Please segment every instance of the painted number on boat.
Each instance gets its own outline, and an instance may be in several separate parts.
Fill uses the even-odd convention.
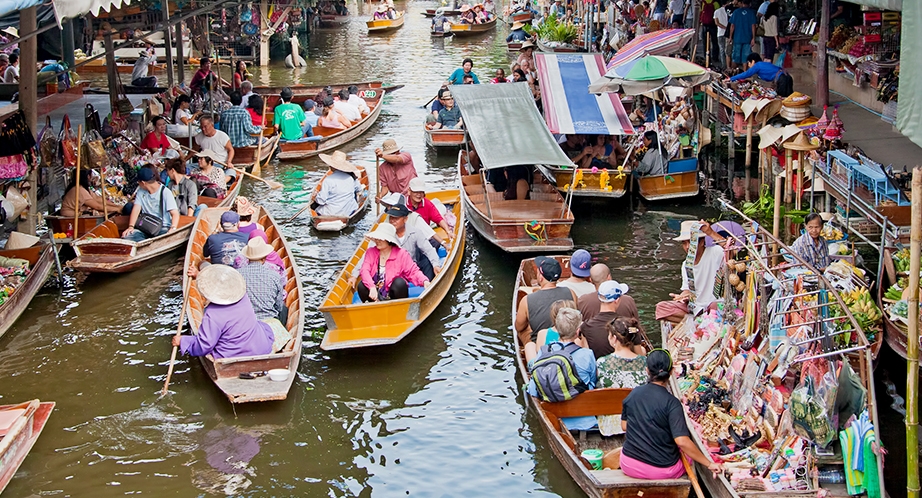
[[[361,92],[360,93],[360,97],[365,98],[376,98],[377,94],[376,91],[372,90],[365,90]]]

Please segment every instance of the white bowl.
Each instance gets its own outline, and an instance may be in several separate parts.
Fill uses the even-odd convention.
[[[273,381],[282,382],[287,380],[289,375],[289,369],[273,369],[268,371],[268,377]]]

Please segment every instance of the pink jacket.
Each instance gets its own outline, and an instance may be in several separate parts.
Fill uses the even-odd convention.
[[[391,284],[395,278],[402,277],[409,283],[419,286],[424,286],[429,280],[419,269],[412,257],[405,251],[394,245],[385,264],[385,281],[384,286],[380,293],[386,295]],[[380,253],[377,247],[372,246],[366,251],[363,265],[360,272],[361,281],[370,289],[375,286],[373,278],[377,271]]]

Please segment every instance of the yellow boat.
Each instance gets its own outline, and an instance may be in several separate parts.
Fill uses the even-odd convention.
[[[368,303],[353,303],[354,287],[348,284],[349,277],[368,247],[368,240],[364,239],[338,277],[334,286],[328,293],[320,308],[326,322],[327,330],[320,346],[324,350],[342,349],[393,344],[398,342],[411,332],[427,318],[447,294],[459,270],[463,256],[465,237],[465,221],[459,189],[431,192],[426,195],[430,200],[439,199],[456,217],[455,234],[441,271],[419,297]],[[444,231],[440,228],[435,231],[444,237]],[[383,214],[378,223],[386,222]]]

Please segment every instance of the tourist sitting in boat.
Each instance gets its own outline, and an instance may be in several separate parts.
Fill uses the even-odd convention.
[[[588,135],[582,151],[579,155],[572,158],[572,161],[582,168],[593,168],[591,167],[604,168],[617,167],[622,159],[626,156],[626,152],[618,141],[609,142],[609,137],[605,135]]]
[[[591,256],[589,252],[584,249],[577,249],[572,255],[570,261],[571,276],[565,280],[558,282],[558,287],[566,287],[572,289],[576,294],[578,298],[586,294],[596,293],[596,288],[590,280]]]
[[[215,157],[212,151],[207,149],[200,152],[195,155],[198,163],[198,169],[193,171],[196,181],[201,189],[200,194],[205,197],[216,198],[223,198],[226,191],[228,183],[232,181],[232,178],[226,174],[225,170],[215,165]]]
[[[337,129],[346,129],[352,126],[352,122],[334,107],[335,102],[333,96],[327,96],[324,101],[321,115],[318,121],[318,124],[323,127]]]
[[[475,15],[475,24],[481,24],[485,23],[489,21],[489,15],[485,11],[482,4],[475,4],[472,9]]]
[[[520,53],[516,61],[517,64],[521,65],[524,60],[528,60],[532,67],[534,64],[534,58],[533,54],[536,46],[532,40],[526,40],[520,49]]]
[[[348,15],[349,13],[345,0],[340,0],[334,3],[334,7],[337,15],[344,16]]]
[[[170,142],[166,135],[167,125],[165,118],[161,116],[155,116],[151,121],[153,130],[145,136],[141,143],[141,148],[161,157],[166,157],[175,158],[180,156],[178,152],[171,148]]]
[[[542,348],[547,344],[560,341],[560,335],[556,328],[557,318],[560,310],[564,308],[568,308],[576,310],[576,303],[571,300],[560,300],[553,302],[550,308],[550,314],[551,326],[546,329],[542,329],[537,335],[536,341],[524,344],[524,352],[527,364],[530,368],[534,360],[538,355]],[[585,342],[580,335],[574,342],[579,342],[580,347],[586,347]]]
[[[241,84],[239,90],[242,95],[242,100],[241,107],[248,107],[250,100],[253,95],[258,95],[253,92],[253,86],[252,82],[244,80]],[[257,109],[257,112],[262,113],[262,107]]]
[[[262,113],[264,105],[264,100],[259,94],[253,94],[249,96],[245,109],[249,115],[253,125],[261,128],[264,126]]]
[[[518,304],[514,325],[522,344],[536,341],[538,332],[551,326],[550,313],[550,307],[557,300],[578,300],[572,289],[556,286],[562,272],[560,264],[556,259],[544,256],[540,256],[535,259],[537,274],[537,289],[529,288],[529,292]]]
[[[380,158],[382,162],[379,167],[380,187],[375,202],[380,202],[383,197],[390,192],[401,194],[407,194],[410,180],[418,176],[410,153],[403,151],[394,139],[386,139],[380,148],[375,149],[376,157]]]
[[[338,99],[334,101],[333,108],[351,122],[361,121],[362,116],[361,111],[349,101],[348,89],[342,88],[337,95]]]
[[[477,19],[476,14],[471,8],[469,4],[463,4],[460,9],[460,24],[477,24]]]
[[[436,128],[438,115],[441,110],[445,108],[445,104],[444,102],[446,94],[450,95],[450,91],[444,84],[438,92],[437,97],[433,102],[431,107],[431,111],[429,115],[427,115],[426,122],[426,129],[432,129]]]
[[[362,302],[408,298],[409,294],[408,284],[424,287],[428,286],[430,281],[420,270],[410,255],[399,247],[395,227],[388,223],[380,223],[376,229],[365,236],[374,244],[366,252],[360,275],[357,291]]]
[[[361,115],[366,115],[370,113],[371,109],[363,98],[358,95],[359,91],[357,85],[350,85],[347,90],[348,94],[348,103],[354,106],[359,110]]]
[[[796,239],[791,248],[798,256],[821,272],[825,270],[830,264],[830,258],[826,239],[821,234],[825,222],[820,215],[816,213],[810,213],[804,219],[804,224],[805,232]]]
[[[709,460],[692,441],[681,402],[669,392],[667,385],[672,369],[672,361],[667,352],[657,348],[645,358],[649,382],[633,389],[623,403],[621,427],[625,432],[624,446],[605,455],[605,467],[619,468],[629,477],[654,480],[680,478],[685,472],[681,459],[683,454],[715,473],[722,471],[722,466]]]
[[[188,269],[189,276],[195,277],[200,269],[204,268],[210,264],[217,264],[235,266],[236,260],[248,243],[249,238],[248,234],[239,231],[240,218],[237,212],[231,211],[226,211],[221,214],[220,223],[221,230],[208,236],[202,247],[203,262],[196,269],[192,264]]]
[[[520,68],[517,68],[513,70],[512,82],[527,82],[527,78],[525,74]]]
[[[597,388],[614,388],[633,389],[646,383],[647,378],[646,357],[644,353],[638,354],[635,349],[641,340],[640,328],[637,320],[619,317],[608,324],[608,340],[614,351],[610,354],[597,359]],[[621,426],[621,414],[615,415],[605,415],[597,417],[600,432],[606,436],[625,433]]]
[[[651,130],[644,132],[643,139],[643,144],[645,151],[642,158],[637,162],[635,155],[635,165],[633,169],[634,174],[640,176],[653,176],[664,175],[667,161],[665,153],[659,146],[658,139],[656,131]]]
[[[193,137],[202,131],[196,121],[201,115],[201,111],[194,113],[191,112],[191,98],[187,95],[183,94],[176,98],[173,104],[172,124],[167,126],[167,134],[172,137],[177,138],[188,138],[190,135],[190,123],[191,125],[191,133]]]
[[[208,303],[204,309],[199,330],[196,334],[183,336],[175,335],[172,339],[173,346],[179,347],[182,353],[197,356],[211,355],[215,359],[253,356],[269,354],[282,348],[287,342],[282,336],[277,342],[272,326],[258,320],[247,294],[247,289],[244,277],[236,270],[226,265],[211,265],[201,271],[195,279],[195,285],[201,295]],[[280,341],[281,347],[275,348]]]
[[[586,147],[584,136],[575,134],[565,134],[564,141],[559,144],[563,152],[574,162],[581,156]]]
[[[76,182],[77,178],[76,169],[72,175],[70,184],[62,199],[61,203],[60,215],[66,217],[75,217],[78,211],[81,216],[97,216],[104,212],[104,208],[101,196],[90,192],[87,188],[90,184],[90,170],[81,168],[79,178],[79,196]],[[122,206],[111,203],[107,203],[105,207],[105,213],[116,213],[122,210]],[[79,209],[76,203],[79,202]]]
[[[526,23],[520,22],[515,22],[512,26],[512,32],[507,36],[506,41],[507,43],[518,42],[523,42],[527,41],[530,37],[528,33],[524,29]]]
[[[250,201],[248,198],[238,195],[234,202],[233,208],[238,214],[240,218],[240,223],[237,229],[241,232],[249,234],[254,231],[259,230],[265,232],[265,228],[251,218],[258,212],[258,206]]]
[[[165,170],[169,179],[169,187],[177,202],[178,208],[181,215],[190,216],[197,216],[200,210],[207,206],[198,204],[198,187],[195,181],[187,176],[185,163],[179,159],[170,159],[165,162]]]
[[[510,81],[505,75],[505,71],[503,68],[499,68],[496,70],[495,77],[490,82],[494,84],[499,83],[505,83]]]
[[[388,7],[383,4],[378,6],[373,16],[373,20],[386,20],[391,18],[388,15]]]
[[[317,112],[317,105],[313,99],[308,99],[304,102],[303,107],[305,114],[305,118],[307,122],[312,128],[318,125],[320,116]]]
[[[285,263],[274,249],[269,252],[265,259],[265,265],[270,268],[283,277],[285,276]],[[255,238],[260,238],[268,244],[268,236],[262,229],[255,229],[249,233],[248,241]],[[244,257],[241,250],[241,254],[236,257],[233,266],[238,269],[250,263],[249,261],[245,256]]]
[[[620,305],[620,298],[628,293],[628,285],[613,280],[603,281],[596,293],[600,302],[600,312],[589,319],[584,321],[581,327],[581,335],[586,339],[588,347],[593,350],[597,359],[610,354],[613,350],[608,338],[608,325],[619,316],[616,312]]]
[[[456,105],[450,90],[444,92],[440,92],[442,95],[440,99],[444,107],[440,110],[432,129],[463,129],[463,118],[460,110]]]
[[[210,151],[212,159],[218,163],[222,163],[225,168],[232,170],[233,166],[232,162],[234,157],[235,152],[229,136],[223,131],[215,129],[214,120],[211,116],[206,115],[201,117],[200,122],[202,131],[195,138],[196,143],[201,151]]]
[[[178,228],[180,216],[175,199],[170,191],[162,186],[151,168],[141,168],[138,172],[138,186],[130,213],[128,226],[122,234],[122,238],[139,242],[151,237],[165,234]],[[159,233],[149,235],[135,227],[142,212],[160,219],[162,224]]]
[[[248,260],[247,264],[236,269],[244,277],[250,301],[257,318],[262,321],[271,325],[273,329],[286,329],[282,325],[283,321],[287,321],[287,315],[285,281],[281,275],[274,269],[274,265],[267,263],[267,258],[273,251],[273,247],[260,237],[249,238],[241,254]],[[285,332],[279,331],[275,333],[277,337]]]
[[[773,84],[778,95],[784,98],[790,96],[793,92],[793,79],[784,69],[769,62],[763,61],[760,55],[756,53],[751,53],[747,58],[745,64],[745,71],[732,77],[727,80],[729,82],[735,82],[756,77],[765,82]]]
[[[365,188],[356,177],[359,170],[356,166],[348,161],[345,153],[341,151],[335,151],[332,155],[320,154],[320,159],[330,167],[330,172],[323,178],[320,189],[313,201],[316,205],[315,210],[320,216],[337,216],[348,217],[358,209],[358,199]]]
[[[611,275],[610,268],[606,265],[601,263],[597,263],[590,268],[590,279],[595,287],[596,292],[591,293],[580,296],[577,302],[578,308],[581,312],[585,321],[590,320],[601,312],[601,302],[602,296],[599,295],[598,290],[604,282],[611,280]],[[630,295],[622,294],[617,307],[616,312],[617,316],[636,320],[640,320],[636,304],[634,300]]]
[[[410,180],[408,188],[409,192],[407,206],[410,211],[418,214],[426,224],[433,223],[443,229],[448,236],[448,240],[442,240],[441,244],[448,244],[454,237],[454,231],[446,219],[441,214],[433,202],[426,197],[426,184],[421,178],[417,177]]]
[[[462,66],[456,69],[450,74],[445,85],[459,84],[463,84],[463,79],[464,75],[471,75],[474,81],[474,84],[479,84],[479,78],[472,72],[473,62],[471,58],[465,58],[462,63]]]
[[[282,103],[275,107],[274,114],[273,123],[282,140],[298,140],[306,136],[309,137],[313,136],[312,126],[308,122],[304,111],[301,106],[292,103],[293,93],[289,87],[285,87],[280,93],[280,99]]]
[[[220,119],[222,130],[228,135],[232,147],[245,147],[254,145],[261,139],[262,128],[253,124],[252,119],[249,112],[239,106],[242,100],[242,96],[239,91],[233,91],[230,95],[231,107],[221,112]],[[299,110],[300,106],[295,105]]]

